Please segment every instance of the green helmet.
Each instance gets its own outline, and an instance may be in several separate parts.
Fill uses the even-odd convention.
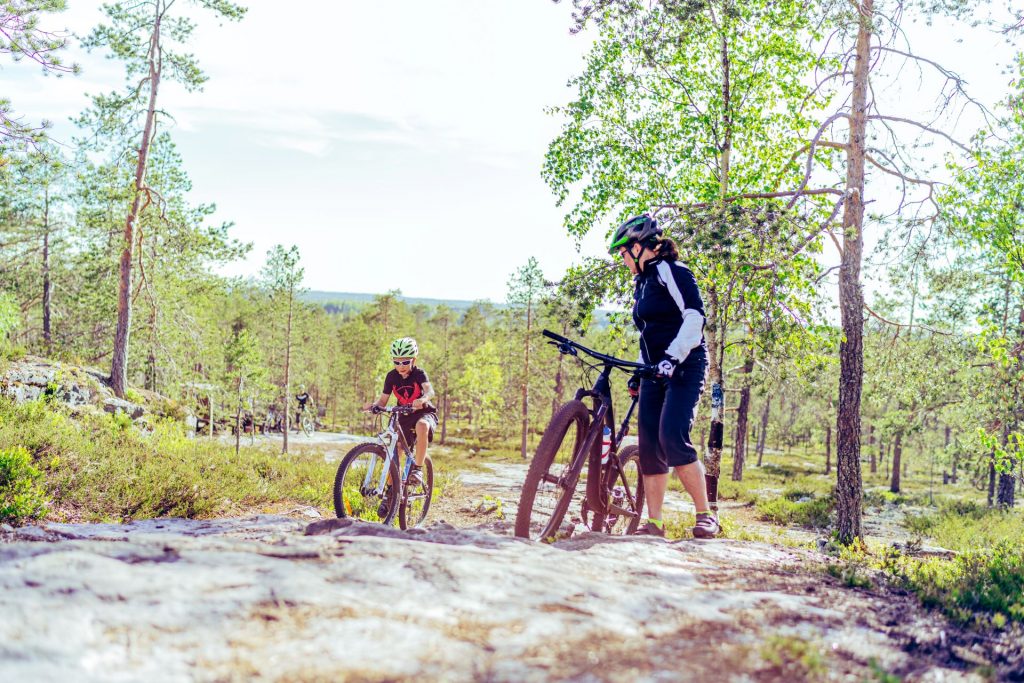
[[[608,252],[613,255],[620,247],[636,242],[643,242],[661,235],[663,231],[658,226],[657,220],[645,213],[627,220],[615,231]]]
[[[390,349],[392,357],[414,357],[418,355],[418,345],[415,339],[408,337],[403,337],[392,342]]]

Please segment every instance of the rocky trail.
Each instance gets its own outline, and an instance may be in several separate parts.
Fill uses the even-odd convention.
[[[122,525],[47,525],[4,532],[0,564],[0,681],[201,681],[478,680],[482,681],[875,680],[880,670],[923,681],[983,680],[970,675],[972,653],[935,616],[920,610],[909,597],[876,595],[846,588],[820,571],[815,555],[754,543],[615,539],[588,533],[548,546],[478,529],[458,529],[444,523],[408,532],[334,518],[311,523],[280,515],[207,521],[172,519],[143,521]]]
[[[887,673],[912,681],[987,680],[974,672],[987,663],[993,649],[919,606],[911,596],[851,589],[824,571],[826,558],[813,552],[731,540],[673,542],[614,538],[584,532],[549,546],[510,537],[524,463],[492,462],[459,474],[455,488],[432,508],[427,528],[405,531],[347,520],[321,519],[314,508],[293,509],[291,514],[212,520],[158,519],[122,524],[47,524],[0,531],[0,681],[425,681],[703,681],[884,680]],[[1024,680],[1024,668],[1006,654],[1000,665],[1004,674]]]

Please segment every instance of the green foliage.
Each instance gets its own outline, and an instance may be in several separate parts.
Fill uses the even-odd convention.
[[[41,24],[44,14],[61,12],[66,9],[66,0],[0,0],[0,25],[3,29],[0,33],[0,54],[9,55],[16,61],[28,60],[38,65],[46,72],[58,75],[78,71],[77,65],[65,65],[60,54],[71,34],[66,31],[55,31],[44,28]],[[34,127],[11,115],[11,101],[0,96],[0,162],[6,155],[6,151],[14,143],[38,144],[42,142],[44,129],[50,126],[45,121],[38,127]]]
[[[46,496],[40,484],[43,475],[33,464],[31,454],[25,449],[18,446],[0,448],[0,522],[18,525],[42,517],[46,512]]]

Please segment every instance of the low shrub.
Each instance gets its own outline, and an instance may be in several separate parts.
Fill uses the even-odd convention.
[[[796,524],[813,528],[825,528],[831,524],[831,518],[835,505],[834,496],[815,497],[813,494],[805,496],[806,492],[787,489],[778,497],[759,500],[756,505],[757,513],[762,520],[781,525]]]
[[[1024,514],[1019,510],[1005,510],[987,507],[968,501],[951,501],[942,505],[940,511],[906,516],[902,524],[913,533],[930,538],[938,545],[951,550],[960,551],[989,548],[1003,541],[1010,541],[1024,547]]]
[[[0,522],[17,525],[43,517],[47,509],[45,492],[42,485],[43,473],[33,465],[31,454],[23,447],[0,448]]]
[[[984,627],[1003,628],[1009,621],[1024,622],[1024,547],[1012,542],[1002,542],[987,551],[976,550],[963,553],[949,560],[912,558],[894,549],[887,550],[879,566],[893,582],[916,593],[925,605],[941,608],[947,615],[959,622]]]

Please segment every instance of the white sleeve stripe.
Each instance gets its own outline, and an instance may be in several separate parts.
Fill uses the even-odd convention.
[[[670,294],[680,310],[685,316],[686,307],[683,297],[669,265],[666,261],[658,261],[657,266],[658,275],[663,283],[667,288]]]
[[[703,330],[704,317],[695,309],[687,309],[680,289],[671,270],[671,266],[666,261],[660,261],[657,265],[657,273],[679,308],[683,319],[679,332],[667,348],[666,352],[680,363],[684,361],[692,349],[697,347],[700,343]]]

